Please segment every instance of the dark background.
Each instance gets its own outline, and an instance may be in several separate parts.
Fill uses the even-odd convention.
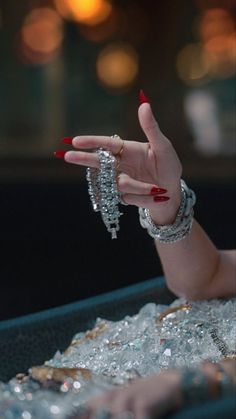
[[[63,20],[64,38],[59,50],[49,58],[41,56],[26,58],[18,47],[20,29],[27,14],[35,7],[56,7],[53,1],[0,1],[0,54],[0,200],[1,244],[0,271],[0,320],[64,304],[135,283],[162,274],[161,266],[152,241],[140,226],[136,208],[124,207],[118,240],[111,240],[98,214],[93,213],[89,200],[85,178],[85,169],[67,165],[63,161],[54,159],[52,151],[63,148],[60,140],[63,136],[81,133],[118,133],[125,138],[144,138],[137,120],[138,95],[139,89],[143,88],[151,99],[153,109],[165,134],[171,138],[183,163],[185,179],[197,194],[196,216],[219,248],[232,248],[236,246],[235,213],[235,73],[219,66],[219,71],[195,80],[181,79],[176,69],[176,56],[186,44],[202,42],[196,29],[200,18],[211,9],[219,9],[227,12],[233,19],[236,2],[228,1],[118,1],[111,3],[123,16],[117,30],[111,37],[99,42],[93,42],[83,36],[83,25],[69,19]],[[222,144],[215,152],[207,153],[196,147],[196,139],[184,107],[186,95],[193,91],[203,91],[213,94],[219,107],[218,117],[222,124]],[[106,85],[99,80],[95,68],[97,56],[111,41],[117,43],[129,43],[135,50],[138,57],[138,72],[133,81],[118,88]],[[59,71],[63,63],[63,76]]]
[[[121,228],[117,240],[112,241],[98,215],[93,213],[87,195],[86,185],[82,182],[79,184],[56,184],[45,183],[34,185],[27,183],[0,187],[3,204],[2,215],[1,238],[2,242],[1,261],[1,316],[13,316],[59,305],[138,282],[161,274],[161,268],[152,240],[139,225],[136,207],[124,207],[124,215],[121,219]],[[235,185],[225,184],[220,185],[210,184],[192,184],[199,198],[196,207],[197,220],[201,222],[217,245],[223,248],[233,248],[235,244]]]

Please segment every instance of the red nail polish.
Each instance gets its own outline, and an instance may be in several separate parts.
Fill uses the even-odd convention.
[[[150,105],[150,100],[149,99],[146,95],[142,89],[141,89],[139,93],[139,96],[140,104],[147,103],[149,103]]]
[[[152,187],[151,190],[151,195],[162,194],[166,193],[167,191],[166,189],[157,187]]]
[[[154,199],[153,197],[154,202],[164,202],[169,200],[170,198],[167,196],[154,196]]]
[[[73,137],[64,137],[62,141],[63,143],[71,145],[72,143]]]
[[[62,158],[63,159],[65,155],[65,153],[68,151],[63,150],[59,150],[54,152],[55,157],[60,158]]]

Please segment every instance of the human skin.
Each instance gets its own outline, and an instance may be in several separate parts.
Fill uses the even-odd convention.
[[[183,407],[184,403],[184,398],[182,390],[182,376],[181,371],[174,369],[170,369],[146,378],[137,379],[132,383],[114,390],[108,392],[101,396],[92,399],[86,406],[87,412],[83,419],[91,419],[95,418],[97,413],[105,408],[109,411],[111,418],[118,419],[124,417],[124,412],[132,412],[134,419],[161,418],[171,411],[175,411]],[[208,391],[210,399],[214,400],[219,397],[221,392],[218,377],[218,365],[205,360],[200,366],[201,371],[205,374],[208,384]],[[228,359],[220,362],[221,366],[232,379],[236,390],[236,360]],[[75,413],[74,419],[77,417]]]
[[[176,153],[172,144],[161,131],[157,122],[153,115],[150,103],[144,103],[139,106],[138,115],[140,124],[147,138],[147,143],[136,141],[124,141],[124,146],[119,165],[118,187],[123,199],[128,204],[148,208],[154,222],[158,225],[170,224],[174,221],[180,204],[181,196],[180,180],[182,175],[182,165]],[[218,298],[233,295],[236,291],[236,250],[218,250],[214,244],[195,219],[191,232],[185,239],[173,244],[165,244],[154,241],[161,262],[168,286],[177,296],[185,297],[189,300]],[[120,151],[122,140],[112,138],[108,136],[100,136],[86,135],[73,138],[72,144],[77,151],[69,151],[65,153],[64,158],[66,162],[83,166],[98,167],[99,161],[97,153],[90,151],[103,146],[115,155]],[[152,190],[157,187],[167,190],[166,195],[160,194],[153,195]],[[170,198],[165,201],[157,201],[161,195]]]
[[[86,135],[73,138],[72,143],[75,150],[66,152],[63,156],[67,163],[99,168],[99,159],[94,149],[101,147],[110,150],[115,156],[123,148],[119,161],[119,174],[117,178],[118,189],[122,194],[122,199],[128,204],[148,208],[154,222],[158,225],[170,224],[174,222],[181,200],[181,190],[180,181],[182,174],[182,165],[176,153],[172,144],[161,131],[154,117],[149,103],[144,103],[139,107],[138,114],[139,121],[147,139],[146,143],[135,141],[124,141],[106,136]],[[156,249],[162,264],[168,287],[178,296],[184,297],[189,300],[218,298],[233,295],[236,291],[236,250],[218,250],[214,244],[195,219],[190,234],[181,241],[171,244],[165,244],[155,241]],[[138,379],[131,384],[108,393],[91,401],[88,405],[90,410],[86,417],[92,419],[100,408],[106,407],[111,411],[112,417],[117,418],[125,411],[131,411],[136,419],[145,419],[152,416],[154,412],[157,419],[170,410],[180,408],[184,402],[181,390],[181,373],[176,369],[167,370],[148,378]],[[218,384],[216,366],[210,363],[204,363],[201,367],[208,379],[210,388],[213,396]],[[228,374],[235,376],[235,359],[221,362]],[[161,196],[166,196],[167,200],[159,200]],[[160,187],[166,192],[157,192]]]

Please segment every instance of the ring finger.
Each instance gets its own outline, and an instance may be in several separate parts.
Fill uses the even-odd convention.
[[[156,185],[143,182],[133,179],[129,176],[126,174],[122,173],[117,176],[117,183],[119,191],[123,194],[145,195],[150,196],[166,194],[167,190]]]

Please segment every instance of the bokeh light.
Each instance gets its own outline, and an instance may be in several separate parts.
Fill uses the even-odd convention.
[[[209,65],[205,55],[201,43],[193,43],[185,46],[179,53],[177,57],[177,69],[179,77],[188,85],[198,85],[204,82],[209,70]]]
[[[234,20],[231,14],[227,10],[220,8],[211,8],[213,9],[206,10],[201,19],[199,25],[199,33],[203,46],[206,59],[208,63],[209,73],[211,76],[223,78],[229,77],[235,73],[236,69],[235,55],[236,43],[236,36]]]
[[[131,44],[136,46],[141,44],[145,41],[150,29],[149,17],[145,8],[140,6],[135,2],[131,1],[126,4],[125,8],[113,3],[111,11],[107,19],[96,25],[89,25],[80,23],[79,28],[81,34],[87,39],[93,42],[102,42],[110,38],[124,39]]]
[[[200,42],[191,44],[184,47],[179,53],[177,59],[177,70],[180,78],[187,84],[193,85],[200,84],[213,78],[227,78],[233,76],[236,72],[236,35],[234,19],[231,12],[221,7],[215,7],[204,10],[197,22],[197,32]]]
[[[138,74],[138,57],[136,52],[131,45],[123,44],[115,45],[117,44],[110,44],[102,50],[98,57],[97,62],[97,72],[99,80],[106,86],[111,88],[118,89],[124,88],[132,84],[136,78]]]
[[[63,23],[61,18],[55,11],[50,8],[35,8],[28,14],[24,20],[20,35],[21,47],[20,52],[27,61],[35,64],[46,63],[59,49],[63,39]]]
[[[103,42],[108,39],[114,36],[119,30],[122,25],[122,20],[123,16],[120,9],[116,8],[113,6],[112,10],[108,18],[100,23],[96,25],[92,25],[80,24],[79,27],[80,32],[84,37],[90,41],[98,43]]]
[[[96,25],[104,21],[108,18],[110,14],[112,9],[112,5],[106,0],[53,0],[57,10],[63,18],[74,20],[80,23],[88,25]]]
[[[199,31],[200,37],[203,42],[206,42],[215,37],[222,36],[226,36],[231,34],[235,29],[234,21],[233,18],[227,10],[219,8],[213,8],[215,9],[210,9],[205,12],[200,22],[199,27]]]
[[[191,89],[185,97],[184,102],[184,109],[194,135],[194,147],[202,153],[209,156],[212,155],[216,155],[220,152],[222,143],[222,135],[220,126],[218,105],[214,93],[201,89]]]
[[[211,39],[204,45],[204,49],[206,57],[206,61],[208,62],[209,74],[216,77],[221,78],[226,78],[232,76],[236,73],[236,32],[228,36],[218,36]]]

